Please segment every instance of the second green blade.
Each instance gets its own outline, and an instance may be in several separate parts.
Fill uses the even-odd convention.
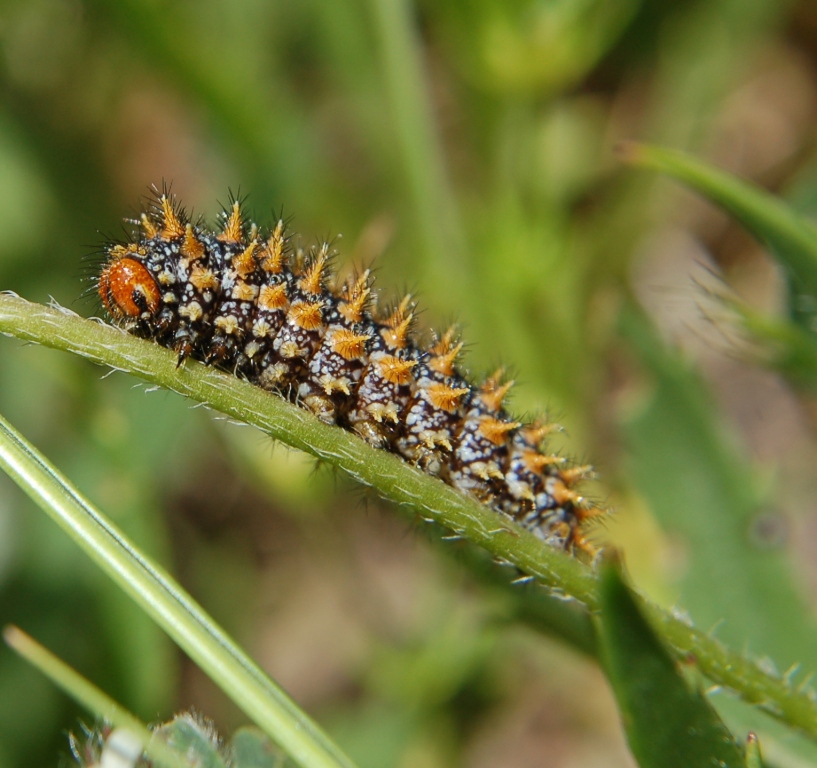
[[[304,768],[329,768],[352,767],[351,761],[226,634],[175,581],[147,558],[0,416],[0,465],[23,490],[78,543],[95,562],[234,700],[238,706]]]
[[[623,719],[631,749],[641,768],[709,768],[714,765],[726,768],[744,768],[745,760],[742,751],[702,692],[690,686],[678,667],[645,620],[629,590],[614,567],[608,566],[602,575],[600,593],[600,637],[604,661]]]

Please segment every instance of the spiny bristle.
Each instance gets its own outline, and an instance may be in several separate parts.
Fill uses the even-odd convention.
[[[521,422],[506,422],[490,417],[483,417],[480,422],[479,428],[481,433],[490,441],[496,445],[503,445],[507,439],[507,434],[521,426]]]
[[[263,285],[260,291],[259,301],[261,308],[271,311],[284,309],[289,305],[286,285],[280,284],[271,286]]]
[[[560,471],[560,475],[563,481],[569,487],[588,479],[593,476],[594,472],[592,465],[583,465]]]
[[[537,447],[551,434],[555,432],[559,432],[563,431],[563,427],[556,423],[541,421],[535,421],[534,423],[527,425],[523,428],[523,434],[529,445]]]
[[[314,295],[322,295],[324,288],[324,281],[329,259],[329,246],[325,243],[321,248],[311,263],[307,265],[306,269],[303,276],[299,281],[298,285],[304,292]]]
[[[480,397],[489,409],[493,411],[498,412],[507,394],[514,384],[514,381],[509,381],[504,384],[499,384],[504,375],[504,369],[499,369],[483,383],[480,389]]]
[[[378,361],[383,377],[390,383],[401,385],[405,385],[411,383],[411,371],[417,364],[417,360],[402,360],[394,356],[385,356]]]
[[[215,290],[219,288],[220,283],[217,277],[213,271],[197,264],[191,271],[189,279],[192,285],[200,291]]]
[[[282,273],[285,263],[285,248],[286,242],[284,234],[284,224],[283,220],[279,220],[275,228],[267,240],[259,256],[259,263],[264,270],[269,273]]]
[[[354,281],[349,281],[346,286],[341,296],[342,300],[339,309],[341,313],[349,322],[358,323],[364,319],[364,313],[368,306],[371,292],[371,288],[369,284],[370,271],[366,270]]]
[[[381,334],[391,348],[396,350],[405,348],[409,340],[409,336],[414,320],[414,304],[410,295],[406,295],[397,307],[383,322],[384,327]]]
[[[232,260],[233,266],[239,275],[244,279],[254,272],[256,267],[255,254],[259,247],[258,242],[254,240],[239,254],[235,255]]]
[[[437,342],[432,345],[429,349],[429,353],[436,357],[440,357],[448,355],[455,346],[457,339],[457,330],[456,326],[450,326],[442,335]]]
[[[437,344],[431,347],[429,351],[431,356],[429,364],[433,369],[442,374],[448,376],[452,376],[455,372],[455,363],[463,348],[463,341],[455,343],[457,328],[451,327],[446,332]]]
[[[182,255],[191,260],[198,260],[203,258],[205,254],[205,248],[203,243],[198,239],[193,230],[192,225],[188,223],[185,228],[184,240],[181,247],[181,251]]]
[[[172,201],[166,195],[162,195],[160,201],[162,220],[163,225],[160,234],[164,239],[174,239],[185,234],[185,225],[178,214]]]
[[[317,330],[321,327],[323,319],[322,314],[323,302],[314,302],[300,301],[291,305],[288,316],[295,324],[304,330]]]
[[[529,450],[524,453],[524,461],[527,467],[534,473],[541,473],[549,467],[564,464],[567,460],[563,457],[547,454],[541,454],[533,450]]]
[[[412,294],[407,294],[400,302],[396,308],[382,321],[385,326],[392,328],[403,324],[408,319],[413,317],[414,304]]]
[[[140,222],[145,232],[146,239],[152,239],[159,233],[157,228],[147,214],[143,213],[140,218]]]
[[[466,387],[455,388],[442,383],[431,385],[428,389],[428,396],[433,405],[445,411],[451,412],[457,408],[462,398],[471,391]]]
[[[341,329],[334,334],[330,342],[333,350],[347,361],[358,359],[363,359],[366,351],[366,344],[372,336],[368,333],[355,333],[349,329]]]
[[[224,229],[217,237],[219,241],[227,243],[241,243],[243,238],[243,223],[240,202],[237,200],[233,202],[231,210],[227,216]]]

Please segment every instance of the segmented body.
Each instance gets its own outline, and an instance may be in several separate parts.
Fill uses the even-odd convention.
[[[139,222],[140,230],[132,242],[107,247],[107,262],[98,280],[98,291],[110,315],[130,331],[177,351],[180,365],[189,357],[220,367],[303,405],[323,421],[350,430],[377,448],[389,450],[525,526],[557,548],[590,550],[582,532],[582,522],[600,512],[573,488],[590,468],[568,467],[562,459],[546,452],[542,446],[550,427],[542,423],[522,424],[512,419],[501,404],[511,384],[496,374],[477,387],[460,374],[456,363],[462,346],[452,329],[424,348],[413,335],[414,305],[409,296],[389,311],[377,311],[368,271],[333,287],[328,244],[307,253],[291,251],[283,221],[264,235],[244,222],[238,201],[225,213],[224,229],[216,234],[200,223],[191,223],[174,199],[162,194]]]

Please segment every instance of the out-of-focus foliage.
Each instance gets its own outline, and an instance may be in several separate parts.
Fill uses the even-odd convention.
[[[283,211],[308,241],[340,234],[338,268],[374,263],[386,301],[407,287],[420,293],[428,326],[459,320],[471,345],[466,365],[477,374],[506,363],[520,382],[511,405],[522,414],[545,408],[567,427],[564,451],[599,466],[601,481],[588,490],[618,510],[595,534],[620,545],[637,586],[667,605],[680,604],[700,627],[785,669],[799,662],[803,675],[817,667],[817,640],[806,609],[816,580],[813,401],[755,365],[754,349],[738,342],[702,283],[715,273],[766,323],[785,315],[786,287],[776,265],[733,224],[673,184],[618,166],[611,151],[620,139],[646,140],[683,149],[790,197],[805,214],[814,213],[817,98],[817,12],[807,0],[539,1],[279,1],[4,0],[0,13],[0,288],[93,314],[97,304],[79,299],[100,242],[117,235],[149,184],[169,180],[187,206],[212,218],[231,189],[246,193],[259,221]],[[152,393],[73,358],[3,340],[0,346],[0,410],[144,548],[167,565],[363,766],[631,765],[610,693],[592,661],[520,624],[518,604],[476,582],[456,559],[457,545],[428,546],[424,534],[305,461],[162,392]],[[0,621],[20,624],[146,720],[195,705],[228,733],[241,719],[215,691],[16,489],[0,478]],[[0,768],[53,765],[78,714],[37,675],[0,649]],[[719,695],[712,698],[736,734],[757,729],[768,761],[791,766],[797,752],[817,765],[817,752]]]

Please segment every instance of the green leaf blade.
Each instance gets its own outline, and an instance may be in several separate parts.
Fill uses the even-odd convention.
[[[621,146],[620,155],[628,162],[639,167],[659,171],[685,184],[721,207],[737,219],[759,240],[767,245],[790,274],[793,285],[811,297],[817,296],[817,226],[772,195],[754,185],[677,151],[646,145],[628,143]]]
[[[607,566],[600,579],[600,636],[606,669],[620,708],[631,749],[641,768],[702,768],[706,766],[741,767],[745,765],[744,756],[720,718],[701,692],[691,687],[676,664],[646,621],[632,595],[615,568]]]
[[[157,728],[154,733],[172,749],[175,753],[188,756],[195,756],[193,763],[197,768],[226,768],[226,764],[218,749],[216,740],[207,725],[195,719],[190,715],[179,715],[170,722]]]
[[[245,726],[235,732],[230,742],[230,748],[233,758],[233,764],[235,768],[280,768],[283,762],[282,757],[273,744],[262,731],[250,726]]]
[[[4,420],[0,417],[0,466],[56,523],[62,527],[101,568],[213,679],[238,706],[304,768],[352,768],[353,764],[321,730],[232,640],[174,580],[142,553]]]
[[[801,663],[811,672],[810,660],[817,654],[817,629],[804,615],[806,607],[792,575],[791,562],[782,548],[759,546],[749,534],[766,507],[752,468],[718,416],[704,382],[681,357],[663,344],[641,312],[633,307],[621,315],[621,328],[649,375],[650,387],[643,400],[621,423],[630,452],[631,472],[663,528],[684,546],[690,562],[679,582],[680,601],[699,627],[718,627],[718,637],[729,644],[748,643],[754,654],[772,657],[782,670]]]

